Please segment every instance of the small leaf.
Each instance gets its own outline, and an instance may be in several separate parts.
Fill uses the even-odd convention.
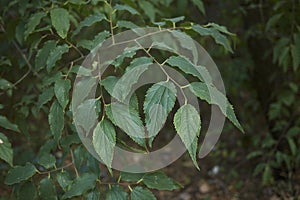
[[[40,181],[39,188],[39,195],[42,200],[57,200],[57,198],[55,186],[53,182],[50,178],[46,177]]]
[[[293,156],[296,156],[297,152],[297,145],[296,145],[294,140],[293,139],[289,137],[290,138],[287,138],[289,145],[291,151]]]
[[[70,176],[68,172],[64,171],[57,174],[57,181],[62,189],[65,191],[66,191],[68,187],[72,184],[72,181]]]
[[[141,199],[150,200],[156,200],[156,198],[151,191],[145,188],[143,188],[139,186],[134,188],[133,189],[131,192],[131,200],[143,200]]]
[[[47,71],[50,72],[51,70],[55,65],[57,61],[61,59],[63,54],[67,53],[69,50],[68,45],[64,44],[65,45],[58,46],[53,49],[52,49],[51,53],[50,53],[46,63],[47,67]]]
[[[128,200],[128,195],[120,186],[116,185],[112,185],[110,190],[107,192],[106,196],[106,200]]]
[[[59,36],[64,39],[67,37],[67,34],[70,27],[69,15],[68,11],[62,8],[54,8],[54,9],[50,11],[51,21],[53,26],[56,30]]]
[[[140,13],[135,9],[130,6],[126,5],[124,5],[116,4],[114,7],[114,9],[121,11],[127,11],[134,15],[140,15]]]
[[[69,101],[69,91],[71,87],[71,83],[70,80],[66,79],[67,80],[59,79],[55,82],[55,84],[54,91],[58,101],[64,110],[67,105]]]
[[[80,177],[76,178],[76,179],[72,184],[70,187],[63,196],[62,199],[65,199],[77,196],[79,196],[92,189],[95,188],[96,184],[97,176],[96,176],[93,174],[85,173]]]
[[[11,146],[11,144],[6,136],[0,132],[0,159],[4,160],[5,161],[11,166],[13,166],[13,150]]]
[[[35,167],[30,163],[28,163],[24,166],[15,166],[14,168],[10,169],[5,179],[5,184],[10,185],[12,185],[28,179],[34,175],[37,171]]]
[[[63,109],[59,103],[57,102],[59,101],[54,101],[52,104],[48,118],[49,123],[51,132],[57,142],[61,136],[63,128],[64,128],[64,113]]]
[[[295,44],[293,46],[292,44],[291,51],[293,62],[293,68],[295,72],[296,72],[299,67],[300,63],[300,34],[295,34],[294,37]]]
[[[163,20],[168,21],[169,21],[173,23],[176,23],[184,20],[185,18],[185,16],[179,16],[181,17],[171,18],[167,18]]]
[[[121,28],[125,28],[132,29],[138,28],[140,27],[130,21],[126,21],[120,20],[117,22],[117,26]]]
[[[41,19],[47,15],[45,12],[37,12],[39,13],[34,13],[28,20],[28,22],[25,27],[26,29],[24,35],[24,39],[26,40],[29,35],[35,30],[36,26],[38,26],[40,23]]]
[[[174,117],[174,124],[176,131],[179,135],[182,141],[186,147],[192,159],[195,166],[199,169],[197,162],[196,157],[198,142],[198,137],[200,133],[201,123],[200,117],[197,111],[192,105],[188,104],[182,106],[176,113]]]
[[[55,49],[56,45],[57,42],[53,40],[47,40],[49,41],[45,42],[42,48],[38,50],[35,60],[35,68],[37,72],[38,72],[43,69],[46,65],[47,59],[49,56],[51,52],[51,51]]]
[[[77,35],[83,27],[91,26],[92,25],[105,19],[106,19],[106,16],[105,15],[101,13],[96,13],[98,14],[91,15],[89,16],[79,23],[77,27],[73,33],[73,35]]]
[[[17,192],[17,199],[20,200],[36,199],[37,197],[37,192],[35,184],[31,181],[27,181],[29,182],[26,182],[22,184],[21,185],[18,191]]]
[[[147,173],[143,178],[143,182],[147,187],[151,189],[166,190],[170,190],[179,189],[181,186],[179,184],[168,177],[163,173],[161,172],[156,172],[152,173]]]
[[[20,131],[17,125],[12,123],[4,116],[0,116],[0,127],[4,127],[3,128],[17,132],[21,132]]]
[[[266,25],[266,31],[268,31],[275,25],[277,24],[275,23],[279,23],[278,22],[283,15],[283,13],[280,13],[276,14],[269,18],[269,19]]]
[[[98,124],[94,130],[93,135],[93,145],[97,153],[103,161],[108,167],[111,167],[112,162],[113,158],[114,148],[116,144],[116,133],[114,127],[110,122],[106,120],[102,120],[102,121],[98,123]]]
[[[88,77],[87,78],[83,78],[79,81],[75,83],[75,85],[73,89],[72,103],[72,107],[73,111],[79,106],[79,104],[83,103],[85,99],[89,96],[89,93],[93,90],[96,85],[97,87],[98,82],[96,78]]]
[[[39,95],[37,105],[38,109],[40,109],[43,105],[47,103],[53,98],[54,94],[54,92],[53,87],[49,87],[51,88],[44,89],[42,93],[42,94]]]
[[[39,154],[37,158],[37,163],[44,167],[45,169],[49,169],[50,168],[55,167],[56,160],[55,156],[54,156],[50,153],[42,152],[44,153]]]
[[[205,15],[205,10],[204,5],[202,1],[203,0],[193,0],[191,1],[195,4],[193,5],[196,5],[199,10],[200,10],[203,15]]]

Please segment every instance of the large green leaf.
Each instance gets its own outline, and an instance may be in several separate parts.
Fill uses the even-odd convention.
[[[243,132],[244,132],[243,128],[242,127],[237,119],[233,109],[233,107],[227,99],[225,95],[222,93],[215,87],[214,86],[199,82],[193,82],[195,83],[191,83],[190,87],[189,87],[194,94],[202,100],[205,100],[207,103],[217,105],[225,116],[239,129]]]
[[[12,123],[13,122],[11,122],[4,116],[0,116],[0,127],[4,127],[3,128],[17,132],[21,132],[20,131],[17,125]]]
[[[10,185],[12,185],[28,179],[34,175],[37,171],[36,167],[30,163],[26,163],[26,165],[24,166],[15,166],[14,168],[10,169],[5,179],[5,184]]]
[[[176,113],[174,117],[174,124],[176,131],[180,137],[182,141],[186,147],[192,159],[195,166],[199,169],[197,162],[196,157],[198,142],[198,137],[200,133],[201,123],[200,117],[198,112],[197,111],[192,105],[188,104],[187,104],[183,106],[176,112]]]
[[[42,200],[57,200],[56,190],[55,186],[53,182],[50,178],[46,177],[40,181],[39,188],[39,195]]]
[[[69,50],[68,46],[67,44],[63,44],[65,45],[57,46],[53,49],[52,50],[49,55],[47,59],[46,64],[47,66],[46,67],[48,72],[52,71],[51,70],[55,65],[57,61],[61,59],[63,54],[67,53]]]
[[[63,8],[54,8],[54,9],[50,11],[51,21],[53,26],[56,30],[59,36],[64,39],[65,38],[67,37],[67,34],[70,27],[69,14],[67,10]]]
[[[83,27],[87,27],[92,25],[105,19],[106,19],[106,16],[105,15],[101,13],[96,13],[98,14],[91,15],[89,16],[79,23],[77,27],[73,33],[73,35],[77,35]]]
[[[116,146],[116,133],[113,125],[108,121],[104,119],[100,122],[98,124],[94,130],[93,135],[93,143],[95,150],[100,157],[103,161],[108,167],[111,167],[115,144]]]
[[[177,67],[181,70],[187,74],[190,74],[196,77],[200,80],[204,82],[211,83],[212,81],[212,79],[207,69],[203,66],[198,66],[193,64],[188,60],[182,57],[178,56],[171,56],[167,61],[168,64],[172,66]]]
[[[54,167],[55,167],[56,161],[56,160],[55,156],[50,153],[51,152],[43,152],[39,154],[37,158],[37,162],[46,169],[48,169]]]
[[[145,188],[139,186],[134,188],[133,189],[131,192],[131,200],[143,200],[141,199],[150,200],[156,200],[156,198],[151,191]]]
[[[69,101],[69,91],[71,87],[71,83],[70,80],[66,79],[67,80],[59,79],[55,82],[55,84],[54,91],[57,99],[60,104],[64,110],[67,105]]]
[[[147,173],[143,178],[143,182],[147,187],[151,189],[166,190],[170,190],[179,189],[181,186],[176,182],[171,179],[162,172],[155,172],[153,173]]]
[[[13,165],[13,150],[11,146],[11,144],[6,136],[0,132],[0,159],[1,159],[5,161],[11,165],[12,167]]]
[[[52,103],[52,104],[48,118],[49,123],[51,132],[55,139],[58,140],[61,136],[64,126],[64,113],[63,109],[57,100]]]
[[[37,12],[39,13],[34,13],[28,20],[28,22],[25,27],[26,29],[24,33],[24,35],[25,41],[29,35],[35,30],[36,26],[38,26],[40,23],[41,19],[47,15],[45,12]]]
[[[127,105],[118,102],[114,102],[106,107],[106,113],[112,122],[120,128],[131,138],[138,144],[142,146],[145,146],[145,134],[143,124],[139,116],[139,114],[137,110],[133,109]],[[112,109],[114,113],[112,113]]]
[[[149,135],[151,139],[150,142],[150,146],[151,146],[153,138],[156,136],[163,126],[166,120],[168,115],[171,111],[175,104],[176,96],[176,90],[175,85],[171,82],[161,82],[153,85],[147,92],[144,103],[144,111],[146,119],[146,126],[148,131],[148,135]]]
[[[120,186],[116,185],[112,185],[109,191],[107,192],[106,196],[106,200],[128,200],[128,195]]]
[[[77,196],[79,196],[92,189],[96,187],[96,183],[97,177],[95,174],[93,174],[86,173],[81,176],[77,178],[63,196],[62,198],[65,199]]]

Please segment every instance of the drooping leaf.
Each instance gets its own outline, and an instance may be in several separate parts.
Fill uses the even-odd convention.
[[[176,96],[176,90],[175,85],[171,82],[161,82],[153,85],[147,92],[144,103],[144,111],[146,119],[146,125],[148,132],[149,137],[150,136],[151,140],[149,141],[151,146],[154,137],[156,136],[163,126],[166,120],[168,115],[171,111],[175,104]]]
[[[100,121],[94,130],[93,135],[93,145],[95,149],[95,150],[105,164],[109,167],[111,167],[112,162],[113,158],[114,148],[116,144],[116,133],[113,125],[108,121],[104,119],[105,120]]]
[[[106,196],[106,200],[128,200],[128,195],[120,186],[116,185],[112,185],[109,191],[107,192]]]
[[[205,10],[204,5],[202,0],[193,0],[191,1],[195,4],[193,5],[196,5],[199,10],[200,10],[203,15],[205,15]]]
[[[199,82],[193,82],[195,83],[191,83],[190,87],[189,87],[194,94],[202,100],[205,100],[207,103],[217,105],[225,116],[239,129],[243,132],[244,132],[243,128],[242,127],[237,119],[233,109],[233,107],[229,102],[224,94],[222,93],[216,88],[214,86]]]
[[[196,158],[198,142],[198,137],[200,133],[201,126],[201,122],[199,114],[195,108],[191,105],[189,104],[185,104],[187,105],[182,106],[176,113],[174,117],[174,124],[176,131],[180,137],[182,141],[186,147],[192,159],[195,166],[199,169]]]
[[[28,179],[34,175],[37,171],[36,167],[30,163],[26,163],[26,165],[24,166],[15,166],[14,168],[10,169],[5,179],[5,184],[10,185],[12,185]]]
[[[166,190],[170,190],[179,189],[181,186],[176,182],[171,179],[162,172],[155,172],[153,173],[147,173],[143,178],[143,182],[147,187],[151,189]]]
[[[54,90],[56,97],[58,101],[64,110],[67,105],[69,101],[69,91],[71,88],[71,84],[70,80],[66,79],[67,80],[59,79],[55,82]]]
[[[50,178],[46,177],[40,181],[39,188],[39,195],[42,200],[57,200],[57,197],[56,190],[55,186],[53,182]]]
[[[70,27],[69,14],[67,10],[63,8],[55,8],[50,11],[51,21],[53,26],[57,32],[60,37],[64,39],[67,37],[68,31]]]
[[[40,109],[43,105],[47,103],[53,98],[54,94],[54,92],[53,87],[48,88],[44,89],[42,93],[39,95],[37,105],[38,109]]]
[[[70,187],[62,197],[64,199],[70,198],[72,197],[79,196],[92,189],[96,187],[96,184],[97,176],[95,176],[95,174],[92,174],[86,173],[81,176],[75,179],[75,180]]]
[[[143,124],[139,116],[139,114],[137,110],[131,108],[127,105],[117,102],[113,102],[115,103],[112,103],[108,106],[106,106],[106,113],[109,118],[114,124],[120,128],[134,141],[138,144],[142,146],[145,146],[145,134]]]
[[[26,40],[29,35],[35,30],[36,26],[38,26],[40,23],[41,19],[47,15],[45,12],[40,12],[36,13],[32,14],[32,15],[28,20],[28,22],[25,27],[26,29],[24,33],[24,39]]]
[[[67,53],[69,50],[68,45],[64,44],[65,45],[57,46],[53,49],[51,51],[46,62],[47,67],[46,67],[48,72],[52,71],[51,70],[55,65],[57,61],[61,59],[63,54]]]
[[[132,22],[130,21],[119,20],[117,23],[117,26],[121,28],[125,28],[132,29],[139,28],[139,26],[138,26]]]
[[[143,199],[148,200],[156,200],[156,198],[153,193],[149,190],[145,188],[139,186],[134,188],[133,189],[131,192],[131,200],[139,200]]]
[[[293,62],[293,68],[295,72],[296,72],[299,67],[300,63],[300,34],[295,34],[294,37],[295,44],[293,46],[292,44],[291,51]]]
[[[4,127],[3,128],[17,132],[21,132],[20,131],[17,125],[12,123],[13,122],[11,122],[4,116],[0,116],[0,127]]]
[[[77,27],[73,33],[73,35],[77,35],[83,27],[87,27],[92,25],[105,19],[106,19],[106,16],[105,15],[101,13],[96,13],[98,14],[91,15],[89,16],[79,23]]]
[[[135,9],[128,5],[124,5],[116,4],[114,7],[114,9],[121,11],[127,11],[134,15],[140,15],[140,13]]]
[[[64,128],[64,113],[63,109],[57,100],[52,103],[52,104],[48,118],[49,123],[51,132],[55,139],[56,140],[58,141],[61,136],[63,128]]]
[[[266,25],[266,31],[270,31],[271,28],[278,23],[278,22],[283,15],[285,13],[280,13],[276,14],[269,18],[269,19]]]
[[[58,173],[56,178],[58,183],[59,183],[60,187],[65,191],[66,191],[68,187],[72,184],[71,176],[70,175],[67,171],[63,171],[63,172]]]
[[[171,56],[167,61],[168,64],[172,66],[177,67],[181,70],[187,74],[190,74],[196,77],[200,80],[207,83],[212,83],[212,79],[207,69],[203,66],[198,66],[193,64],[188,60],[182,57],[178,56]]]
[[[13,150],[11,146],[11,144],[6,136],[0,132],[0,159],[4,160],[5,161],[11,166],[13,166]]]
[[[100,192],[96,190],[95,190],[91,192],[89,192],[86,196],[87,200],[99,200],[100,198]]]

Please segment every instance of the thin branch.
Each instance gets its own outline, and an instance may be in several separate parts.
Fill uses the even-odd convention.
[[[75,165],[74,157],[72,149],[70,149],[71,156],[73,167],[77,178],[78,176],[79,178],[79,174],[77,169]]]
[[[58,171],[62,170],[69,167],[73,165],[73,163],[69,163],[69,164],[63,166],[49,171],[44,171],[42,172],[38,171],[38,174],[47,174]]]
[[[110,0],[110,4],[109,2],[110,8],[110,12],[109,17],[110,27],[112,40],[112,44],[115,44],[114,32],[113,28],[114,30],[113,26],[112,15],[113,11],[112,4],[112,0]]]

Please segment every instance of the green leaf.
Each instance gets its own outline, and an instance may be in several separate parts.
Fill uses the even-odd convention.
[[[10,169],[5,179],[5,184],[10,185],[12,185],[28,179],[34,175],[37,171],[36,167],[30,163],[26,163],[26,165],[24,166],[15,166],[14,168]]]
[[[66,191],[68,187],[72,184],[72,181],[70,176],[68,172],[64,171],[57,174],[57,181],[63,190]]]
[[[59,103],[57,102],[59,101],[54,101],[52,104],[48,118],[49,123],[51,132],[57,142],[61,136],[63,128],[64,128],[64,113],[63,109]]]
[[[293,60],[293,68],[295,72],[296,72],[299,67],[300,63],[300,34],[295,34],[294,37],[295,44],[291,46],[291,52]]]
[[[85,99],[89,96],[89,94],[98,83],[97,79],[96,78],[86,77],[88,78],[83,78],[79,81],[75,83],[75,87],[73,88],[72,105],[72,109],[75,110],[79,105],[79,104],[83,103]]]
[[[176,23],[184,20],[185,18],[185,16],[179,16],[181,17],[171,18],[166,18],[163,20],[168,21],[169,21],[173,23]]]
[[[55,84],[54,91],[58,101],[64,110],[67,105],[69,101],[69,91],[71,87],[71,83],[70,80],[66,79],[67,80],[59,79],[55,82]]]
[[[196,77],[200,80],[207,83],[212,83],[212,79],[207,69],[203,66],[198,66],[193,64],[188,60],[182,57],[178,56],[171,56],[167,61],[168,64],[174,67],[178,67],[181,70],[187,74],[190,74]]]
[[[191,83],[190,87],[189,87],[194,94],[202,100],[205,100],[207,103],[217,105],[225,116],[240,130],[244,133],[244,131],[237,119],[234,112],[233,107],[229,102],[224,94],[222,93],[216,88],[214,86],[199,82],[193,82],[195,83]]]
[[[35,70],[38,72],[43,69],[46,65],[47,60],[52,50],[53,51],[55,49],[56,45],[57,42],[53,40],[48,40],[48,41],[44,43],[43,47],[37,51],[37,54],[35,60]]]
[[[20,131],[17,125],[12,123],[4,116],[0,116],[0,127],[4,127],[3,128],[17,132],[21,132]]]
[[[110,105],[106,107],[106,113],[109,118],[114,124],[120,128],[134,141],[138,144],[144,147],[145,145],[145,134],[143,124],[139,116],[139,114],[137,110],[133,109],[127,105],[117,102],[115,102],[110,104]],[[112,110],[112,106],[113,108],[113,112],[115,112],[113,115]]]
[[[35,30],[36,26],[38,26],[40,23],[41,19],[47,15],[45,12],[37,12],[39,13],[34,13],[28,20],[28,22],[25,27],[26,29],[24,35],[24,39],[26,40],[29,35]]]
[[[201,12],[204,16],[205,14],[205,10],[204,5],[202,1],[203,0],[192,0],[193,4],[197,6],[197,7]]]
[[[105,19],[106,19],[106,16],[105,15],[101,13],[96,13],[98,14],[91,15],[89,16],[79,23],[77,27],[73,33],[73,35],[77,35],[83,27],[87,27],[92,25]]]
[[[113,95],[113,91],[115,86],[119,79],[118,77],[114,76],[110,76],[106,77],[103,81],[102,79],[100,83],[110,95]]]
[[[50,11],[51,21],[53,26],[56,30],[59,36],[64,39],[67,37],[67,34],[70,27],[69,15],[68,11],[62,8],[54,8],[54,9]]]
[[[40,181],[39,188],[39,195],[42,200],[57,200],[57,198],[55,186],[53,182],[50,178],[46,177]]]
[[[55,167],[56,162],[56,158],[51,153],[47,152],[48,153],[44,152],[40,154],[39,154],[37,158],[37,163],[44,167],[45,169],[49,169],[50,168]]]
[[[121,171],[120,175],[122,180],[130,182],[137,182],[141,180],[143,179],[141,178],[143,178],[145,174],[141,173],[129,173]]]
[[[133,189],[131,192],[131,200],[143,200],[141,199],[150,200],[156,200],[156,198],[151,191],[145,188],[139,186],[134,188]]]
[[[138,1],[140,8],[144,11],[145,15],[149,17],[150,21],[153,22],[155,21],[155,17],[157,10],[149,1],[141,0],[139,1]]]
[[[199,169],[199,167],[197,163],[196,157],[198,142],[198,137],[200,133],[201,126],[201,122],[199,114],[195,108],[191,105],[189,104],[185,104],[187,105],[182,106],[176,113],[174,117],[174,124],[176,131],[179,135],[182,141],[186,147],[192,159],[195,166]]]
[[[128,200],[128,195],[120,186],[116,185],[112,185],[109,191],[107,192],[106,196],[106,200]]]
[[[63,54],[67,53],[69,50],[68,45],[64,44],[65,45],[58,46],[53,49],[52,50],[48,57],[46,64],[47,66],[47,71],[50,72],[51,70],[55,65],[57,61],[61,59]]]
[[[78,107],[75,111],[74,114],[74,121],[77,127],[81,127],[87,136],[92,130],[92,129],[95,125],[95,121],[97,118],[97,113],[98,115],[96,104],[97,103],[95,99],[90,99],[85,101],[81,104]]]
[[[179,184],[168,177],[162,172],[155,172],[153,173],[147,173],[143,178],[143,182],[147,187],[151,189],[166,190],[170,190],[179,189],[181,186]]]
[[[95,150],[105,164],[109,167],[111,167],[112,161],[113,160],[114,148],[116,144],[116,133],[113,125],[108,121],[104,119],[105,120],[100,121],[94,130],[93,135],[93,143]]]
[[[17,192],[17,199],[20,200],[36,199],[37,198],[37,194],[36,187],[32,181],[27,181],[29,182],[26,182],[22,184]]]
[[[108,31],[105,31],[101,32],[94,37],[93,40],[82,40],[77,43],[78,48],[80,46],[89,50],[92,50],[102,43],[110,34]]]
[[[40,109],[43,105],[47,103],[53,98],[54,94],[54,92],[53,87],[48,88],[44,89],[42,93],[39,95],[37,105],[38,109]]]
[[[271,182],[272,176],[272,171],[270,166],[268,165],[266,165],[264,169],[263,175],[262,178],[263,185],[265,185]]]
[[[77,196],[79,196],[92,189],[96,187],[96,184],[97,176],[94,174],[85,173],[80,177],[77,178],[63,196],[62,198],[65,199]]]
[[[126,5],[124,5],[116,4],[114,7],[114,9],[121,11],[127,11],[134,15],[140,15],[140,13],[135,9],[130,6]]]
[[[132,29],[138,28],[140,27],[135,24],[129,21],[125,21],[121,20],[117,22],[117,26],[121,28],[125,28]]]
[[[4,160],[5,161],[11,166],[13,166],[13,150],[11,146],[11,144],[6,136],[0,132],[0,159]]]
[[[175,104],[176,96],[176,90],[175,85],[171,82],[162,82],[154,84],[151,88],[148,89],[145,99],[144,104],[144,109],[147,131],[148,129],[148,135],[149,135],[151,139],[150,142],[150,147],[154,138],[158,133],[164,125],[165,122],[168,116]]]

